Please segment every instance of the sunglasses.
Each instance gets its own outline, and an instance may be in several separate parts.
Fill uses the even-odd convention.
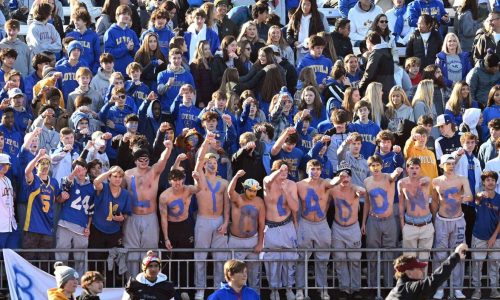
[[[142,162],[148,162],[149,161],[149,157],[141,157],[137,159],[137,161]]]
[[[118,97],[123,100],[126,99],[126,95],[119,95]]]
[[[387,24],[388,22],[388,20],[380,20],[379,23]]]

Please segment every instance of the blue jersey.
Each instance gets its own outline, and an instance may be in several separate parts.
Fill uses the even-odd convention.
[[[95,190],[92,183],[88,180],[82,185],[79,184],[75,177],[73,185],[67,182],[67,178],[63,178],[62,183],[63,181],[62,187],[64,191],[67,185],[68,191],[70,195],[69,199],[64,202],[61,212],[60,219],[72,223],[76,224],[82,227],[87,227],[89,217],[93,211]]]
[[[103,183],[103,188],[100,194],[96,195],[94,201],[94,210],[93,223],[96,228],[100,231],[107,234],[113,234],[119,232],[121,228],[121,223],[112,220],[113,214],[118,215],[121,213],[123,215],[131,215],[131,203],[128,191],[122,188],[119,196],[116,199],[112,194],[108,183]]]
[[[127,96],[131,97],[134,101],[136,108],[139,108],[145,100],[147,103],[147,97],[151,90],[150,89],[146,84],[141,82],[139,85],[134,84],[132,80],[129,80],[125,82],[125,88]],[[134,109],[135,112],[138,109]]]
[[[500,194],[496,193],[493,199],[489,198],[483,198],[478,206],[476,204],[476,216],[474,225],[473,230],[473,235],[479,239],[484,240],[489,240],[496,228],[499,221],[500,213]],[[500,235],[499,234],[496,239],[500,239]]]
[[[33,181],[29,183],[25,181],[28,192],[28,200],[25,224],[23,228],[24,231],[48,235],[53,235],[53,230],[54,212],[53,205],[57,196],[59,196],[60,192],[58,182],[53,178],[50,177],[46,184],[35,174]]]
[[[374,154],[376,148],[375,143],[376,136],[381,129],[377,124],[370,120],[368,123],[361,123],[358,119],[356,122],[349,124],[348,129],[349,132],[358,132],[362,137],[362,144],[361,153],[365,159]]]

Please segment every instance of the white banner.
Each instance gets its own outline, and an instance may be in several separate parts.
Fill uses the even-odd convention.
[[[48,289],[56,287],[55,277],[39,269],[31,264],[11,249],[3,249],[3,254],[7,276],[10,296],[10,299],[15,300],[33,300],[48,299],[47,292]],[[121,300],[125,293],[123,288],[105,288],[99,296],[101,300]],[[80,294],[81,289],[80,286],[75,294],[75,297]]]

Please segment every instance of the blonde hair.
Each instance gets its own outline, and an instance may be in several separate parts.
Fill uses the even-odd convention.
[[[423,79],[418,85],[414,96],[412,102],[412,107],[415,107],[416,103],[420,101],[424,102],[427,108],[431,109],[433,104],[434,84],[432,79]]]
[[[448,55],[453,54],[449,52],[447,45],[447,41],[451,39],[451,38],[455,38],[457,42],[456,54],[458,55],[459,54],[462,52],[462,47],[461,49],[460,41],[455,33],[449,32],[451,33],[446,34],[445,38],[444,38],[441,51]]]
[[[384,114],[384,106],[382,98],[382,84],[377,82],[373,82],[368,85],[365,93],[365,97],[371,105],[371,117],[372,121],[380,125],[382,118]]]
[[[257,30],[257,23],[254,21],[247,21],[242,25],[240,33],[238,36],[237,41],[241,41],[244,37],[247,41],[248,39],[252,44],[259,41],[260,39],[258,33],[256,35],[254,39],[252,40],[251,40],[246,36],[246,32],[249,27],[251,26],[255,26]]]
[[[394,94],[398,94],[402,97],[401,105],[406,105],[411,108],[411,103],[410,103],[405,91],[404,90],[401,86],[395,85],[397,86],[392,87],[389,93],[387,106],[386,104],[387,109],[385,113],[386,117],[391,118],[394,116],[396,108],[393,103],[392,101],[392,97]]]

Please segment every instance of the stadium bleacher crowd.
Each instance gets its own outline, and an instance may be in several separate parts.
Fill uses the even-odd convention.
[[[173,254],[172,259],[195,259],[192,282],[175,275],[168,279],[183,286],[196,286],[196,291],[183,293],[182,299],[203,299],[210,294],[207,288],[207,249],[250,249],[235,255],[237,259],[261,260],[247,263],[249,287],[259,291],[261,261],[265,269],[272,300],[281,298],[304,300],[306,276],[303,253],[293,249],[453,248],[465,241],[471,248],[500,248],[500,69],[500,3],[483,0],[411,0],[393,0],[385,9],[369,0],[339,0],[334,19],[327,13],[333,1],[299,0],[274,1],[222,0],[32,0],[11,0],[0,3],[0,191],[0,248],[57,249],[55,259],[68,263],[70,248],[106,249],[88,259],[105,260],[110,255],[120,256],[121,249],[144,249],[125,254],[124,266],[132,276],[139,273],[140,261],[148,249],[196,248],[205,251]],[[460,262],[453,272],[454,298],[498,298],[500,253],[488,251],[488,288],[481,290],[481,261],[473,262],[470,272],[473,290],[463,291],[465,264]],[[347,297],[359,297],[361,282],[361,252],[334,252],[338,289]],[[329,252],[314,252],[315,287],[327,288]],[[392,264],[382,263],[383,282],[378,282],[374,272],[367,274],[367,286],[394,286]],[[224,281],[223,264],[229,253],[214,252],[214,287]],[[72,255],[77,273],[88,271],[84,254],[76,252]],[[28,252],[23,255],[27,260],[49,260],[50,252]],[[485,260],[487,252],[474,251],[471,259]],[[448,255],[444,251],[433,254],[434,261],[443,261]],[[444,298],[445,285],[434,294],[435,300]],[[322,300],[331,299],[326,288],[318,294]],[[429,252],[418,252],[419,259],[430,260]],[[383,259],[394,260],[393,254],[385,252]],[[368,253],[367,259],[374,261],[375,252]]]

